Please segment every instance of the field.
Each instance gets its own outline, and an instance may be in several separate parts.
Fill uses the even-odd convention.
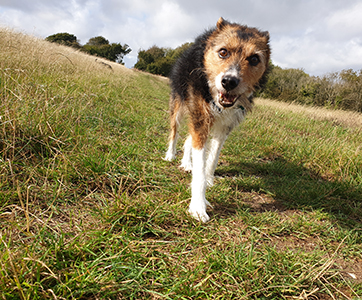
[[[65,47],[52,44],[1,28],[0,38],[0,299],[362,299],[362,114],[290,105],[258,98],[256,108],[243,124],[232,133],[222,151],[216,174],[216,185],[207,191],[207,198],[214,206],[209,223],[202,224],[189,217],[186,210],[190,199],[190,175],[177,169],[183,152],[181,143],[177,161],[171,163],[161,160],[167,148],[169,87],[165,78],[131,70],[117,64],[98,60]]]

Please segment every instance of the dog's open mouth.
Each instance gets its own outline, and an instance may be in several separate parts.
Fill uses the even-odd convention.
[[[229,107],[233,106],[239,96],[240,95],[232,95],[228,93],[225,93],[219,92],[218,96],[219,100],[219,103],[224,107]]]

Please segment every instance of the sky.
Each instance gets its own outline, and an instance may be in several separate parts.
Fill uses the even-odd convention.
[[[133,51],[124,58],[125,65],[130,68],[137,62],[137,54],[140,49],[146,50],[154,45],[175,48],[186,42],[191,42],[206,29],[214,27],[220,15],[227,20],[261,29],[270,33],[273,63],[283,68],[300,68],[310,75],[319,76],[347,69],[362,70],[362,0],[186,0],[22,0],[0,0],[0,26],[10,28],[42,38],[56,33],[67,32],[75,35],[83,46],[91,37],[103,36],[112,43],[128,44]]]

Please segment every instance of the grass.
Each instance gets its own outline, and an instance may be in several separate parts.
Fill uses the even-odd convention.
[[[169,88],[163,78],[129,70],[119,65],[108,62],[113,70],[96,63],[94,57],[1,28],[0,35],[0,101],[0,299],[360,299],[362,295],[362,163],[360,126],[361,115],[291,106],[261,99],[257,100],[257,107],[242,126],[233,132],[224,147],[216,173],[218,178],[214,187],[207,191],[207,198],[214,206],[210,223],[201,224],[189,217],[186,211],[190,198],[190,175],[178,169],[179,160],[171,164],[162,160],[167,145],[168,125],[167,107]]]

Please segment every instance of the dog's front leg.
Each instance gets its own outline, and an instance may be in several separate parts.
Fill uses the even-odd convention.
[[[207,206],[210,205],[205,196],[207,182],[206,181],[206,174],[205,170],[206,160],[206,151],[205,146],[200,149],[192,148],[192,160],[193,164],[192,171],[192,182],[191,187],[192,193],[191,202],[189,208],[189,212],[191,216],[200,221],[205,223],[210,219],[206,211]]]
[[[206,166],[206,176],[207,184],[209,187],[213,186],[214,174],[222,147],[225,141],[227,136],[226,134],[222,135],[220,133],[220,135],[213,137],[210,142],[209,152],[208,154]]]

